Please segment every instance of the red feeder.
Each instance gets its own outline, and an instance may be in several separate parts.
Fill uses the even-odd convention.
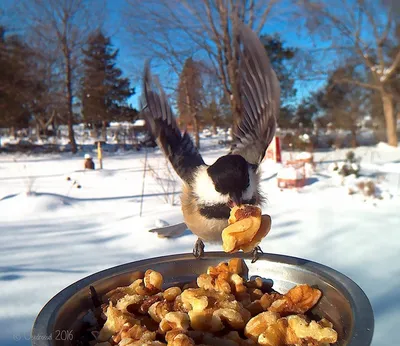
[[[270,144],[268,148],[265,156],[264,159],[269,159],[273,160],[278,163],[281,163],[282,161],[281,150],[280,142],[280,138],[278,136],[274,136],[274,137]]]

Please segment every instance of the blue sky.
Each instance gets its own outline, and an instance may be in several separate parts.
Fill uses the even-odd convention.
[[[126,0],[106,0],[105,21],[104,29],[110,36],[114,47],[119,49],[118,65],[123,71],[126,76],[133,80],[132,85],[136,90],[136,94],[129,101],[134,107],[138,107],[138,99],[140,92],[140,86],[137,82],[138,80],[137,71],[144,63],[143,59],[135,53],[130,44],[132,37],[124,30],[124,21],[127,17],[123,15],[126,4]],[[275,21],[265,27],[262,33],[274,34],[277,31],[286,42],[287,46],[303,48],[310,48],[314,47],[314,42],[308,37],[305,29],[293,27],[293,23],[283,17],[279,21]],[[323,81],[315,81],[311,82],[297,81],[295,85],[297,92],[296,102],[309,95],[310,91],[316,90],[323,85]],[[20,19],[11,10],[16,3],[14,0],[0,0],[0,9],[5,10],[7,17],[3,18],[3,22],[14,27],[18,27]]]
[[[113,44],[120,50],[118,60],[119,65],[128,77],[136,79],[138,77],[134,74],[132,66],[135,65],[143,66],[144,60],[135,55],[129,44],[131,38],[129,33],[125,32],[122,22],[124,20],[120,14],[124,12],[125,0],[107,0],[107,6],[108,16],[106,24],[107,31],[111,34]],[[310,48],[314,48],[316,44],[320,44],[320,42],[313,42],[307,34],[306,30],[301,28],[298,30],[294,27],[292,22],[283,19],[277,24],[275,20],[271,26],[266,25],[262,33],[267,34],[273,34],[278,32],[285,41],[287,46],[305,49]],[[294,84],[297,91],[296,102],[309,95],[309,93],[323,86],[324,81],[298,81]],[[141,89],[139,85],[132,84],[138,93],[131,98],[132,104],[136,107],[139,94]]]

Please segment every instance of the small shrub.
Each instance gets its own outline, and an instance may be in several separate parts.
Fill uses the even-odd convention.
[[[353,174],[358,177],[360,173],[360,163],[359,165],[360,159],[356,159],[354,152],[350,151],[346,153],[346,160],[342,165],[337,168],[339,174],[343,176],[347,176]]]

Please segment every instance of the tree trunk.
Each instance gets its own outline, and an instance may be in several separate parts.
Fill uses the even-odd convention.
[[[199,130],[199,126],[198,115],[196,114],[194,114],[192,118],[193,120],[193,127],[195,138],[195,144],[197,149],[200,149],[200,143]]]
[[[66,67],[66,76],[65,80],[67,92],[66,96],[67,108],[67,115],[68,135],[72,153],[77,153],[77,146],[75,140],[74,132],[73,127],[73,106],[72,83],[72,74],[71,67],[70,54],[68,48],[66,47],[66,43],[64,43],[64,52]]]
[[[356,148],[358,146],[357,139],[357,130],[355,126],[354,125],[351,129],[351,144],[352,148]]]
[[[393,95],[388,94],[383,91],[381,94],[386,125],[386,129],[387,137],[388,144],[394,147],[397,147],[398,143],[396,127],[396,124]]]
[[[212,118],[212,124],[213,134],[216,135],[217,135],[217,117],[214,115]]]
[[[107,122],[103,120],[102,123],[102,125],[101,136],[104,141],[107,141]]]
[[[36,124],[36,133],[37,141],[40,141],[41,137],[40,136],[40,131],[41,127],[39,122],[37,119]]]
[[[58,132],[58,127],[56,123],[55,117],[53,117],[51,122],[52,130],[53,128],[53,133],[54,137],[56,137]]]
[[[240,123],[241,117],[241,110],[240,105],[233,96],[230,102],[232,114],[232,132],[235,133],[237,132],[237,129]]]
[[[92,128],[89,130],[91,138],[95,139],[98,138],[97,130],[96,128]]]

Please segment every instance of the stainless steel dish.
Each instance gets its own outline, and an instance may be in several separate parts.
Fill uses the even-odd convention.
[[[233,256],[222,252],[210,252],[200,260],[196,260],[192,254],[183,254],[154,258],[125,264],[102,271],[87,277],[67,287],[50,300],[41,311],[37,317],[32,330],[32,346],[71,345],[71,337],[70,331],[78,328],[77,322],[87,311],[91,306],[89,295],[89,286],[93,285],[100,295],[116,287],[130,284],[137,274],[151,268],[162,273],[167,286],[189,282],[196,278],[200,273],[204,273],[209,265],[214,265],[233,257],[239,257],[244,258],[249,269],[248,276],[260,276],[273,281],[273,288],[279,292],[285,292],[297,284],[307,283],[320,289],[323,293],[323,297],[311,313],[328,318],[334,325],[339,334],[338,346],[367,346],[371,344],[374,326],[373,312],[369,300],[359,286],[347,277],[332,269],[317,263],[302,259],[280,255],[270,254],[263,254],[256,263],[252,264],[249,256],[239,252]]]

